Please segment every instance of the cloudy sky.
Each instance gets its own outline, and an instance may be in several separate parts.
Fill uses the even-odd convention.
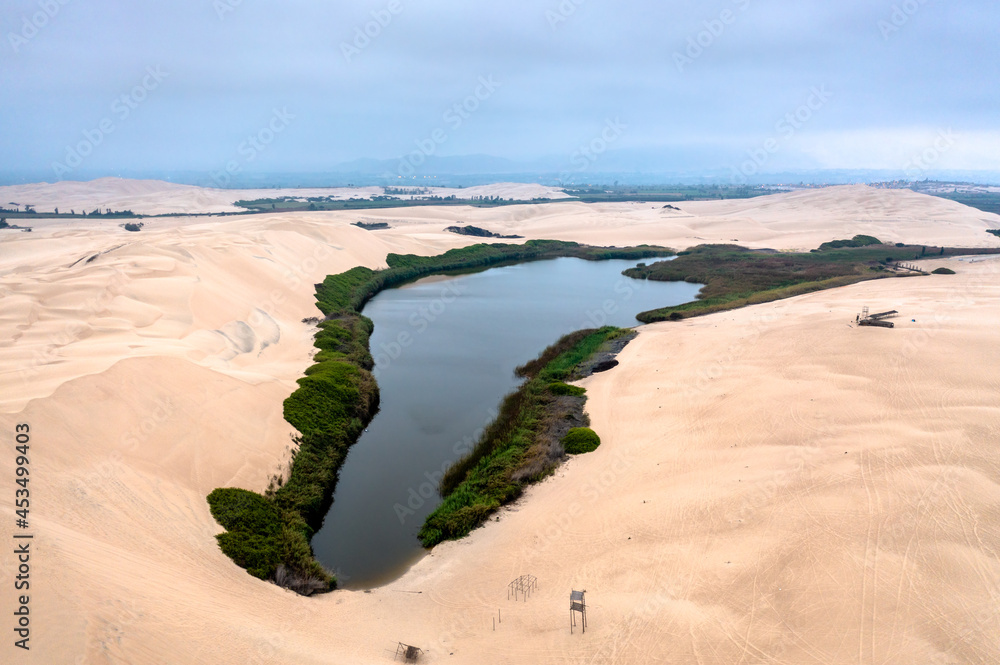
[[[54,179],[86,173],[160,169],[221,170],[228,164],[259,171],[315,171],[360,158],[422,160],[420,156],[485,154],[516,160],[546,159],[597,167],[630,162],[663,169],[923,168],[1000,170],[1000,39],[1000,4],[993,0],[797,0],[712,0],[705,2],[618,0],[507,0],[500,2],[385,0],[345,3],[296,0],[135,0],[3,0],[0,54],[0,170],[49,171]]]

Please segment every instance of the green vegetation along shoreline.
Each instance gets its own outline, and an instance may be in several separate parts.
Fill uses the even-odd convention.
[[[683,281],[705,284],[696,301],[641,313],[636,318],[645,323],[688,318],[786,298],[874,279],[915,276],[923,273],[896,272],[896,262],[951,256],[1000,253],[1000,249],[968,248],[950,248],[902,244],[890,245],[870,236],[856,236],[850,240],[833,241],[807,253],[783,253],[750,249],[735,245],[700,245],[678,253],[677,259],[629,269],[624,274],[633,278],[663,281]]]
[[[284,418],[300,432],[287,479],[276,475],[264,495],[236,488],[218,488],[207,497],[212,514],[227,531],[218,536],[219,546],[234,562],[258,578],[271,581],[304,595],[333,590],[337,581],[315,559],[309,542],[329,509],[339,472],[348,451],[377,411],[379,395],[368,344],[374,324],[360,313],[366,302],[382,290],[426,276],[543,259],[574,257],[588,260],[653,258],[674,254],[669,248],[650,246],[628,248],[594,247],[571,242],[532,240],[522,244],[480,244],[449,251],[436,257],[389,254],[385,271],[359,267],[328,277],[316,287],[317,306],[325,316],[314,341],[319,351],[295,391],[284,403]]]
[[[470,453],[447,470],[439,486],[445,501],[428,516],[418,535],[424,547],[431,547],[445,540],[461,538],[483,523],[503,505],[518,498],[526,486],[542,479],[551,473],[565,454],[589,452],[599,445],[597,434],[585,427],[590,423],[583,411],[585,390],[565,382],[583,377],[582,365],[618,340],[626,342],[637,334],[632,330],[607,327],[596,330],[582,330],[565,336],[547,349],[535,360],[517,369],[516,374],[527,381],[505,398],[495,419],[487,428]]]

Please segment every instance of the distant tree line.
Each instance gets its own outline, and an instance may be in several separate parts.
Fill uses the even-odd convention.
[[[136,215],[130,210],[114,211],[107,207],[103,212],[98,208],[88,213],[83,211],[83,216],[88,217],[135,217]]]
[[[389,195],[410,195],[412,196],[429,194],[430,190],[426,188],[402,188],[384,187],[384,194]]]

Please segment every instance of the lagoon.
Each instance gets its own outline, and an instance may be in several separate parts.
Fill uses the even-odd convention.
[[[492,420],[503,397],[521,383],[513,371],[570,331],[607,325],[633,327],[639,312],[694,300],[702,285],[638,280],[620,275],[623,270],[636,266],[637,261],[564,258],[494,268],[469,274],[430,277],[378,293],[362,310],[376,324],[370,343],[381,395],[380,411],[347,455],[325,524],[311,539],[317,559],[337,574],[341,588],[370,588],[394,580],[425,553],[416,535],[426,517],[441,503],[436,486],[444,470],[472,448],[480,431]]]

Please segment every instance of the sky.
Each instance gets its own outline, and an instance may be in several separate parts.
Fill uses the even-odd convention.
[[[792,169],[898,169],[918,177],[938,169],[1000,170],[1000,39],[1000,4],[993,0],[797,0],[714,0],[707,2],[572,0],[509,0],[491,3],[399,0],[342,3],[296,0],[133,0],[4,0],[0,13],[0,171],[35,170],[50,180],[154,170],[315,172],[358,159],[389,159],[400,174],[422,168],[432,157],[487,155],[564,170],[730,170],[736,175]]]

